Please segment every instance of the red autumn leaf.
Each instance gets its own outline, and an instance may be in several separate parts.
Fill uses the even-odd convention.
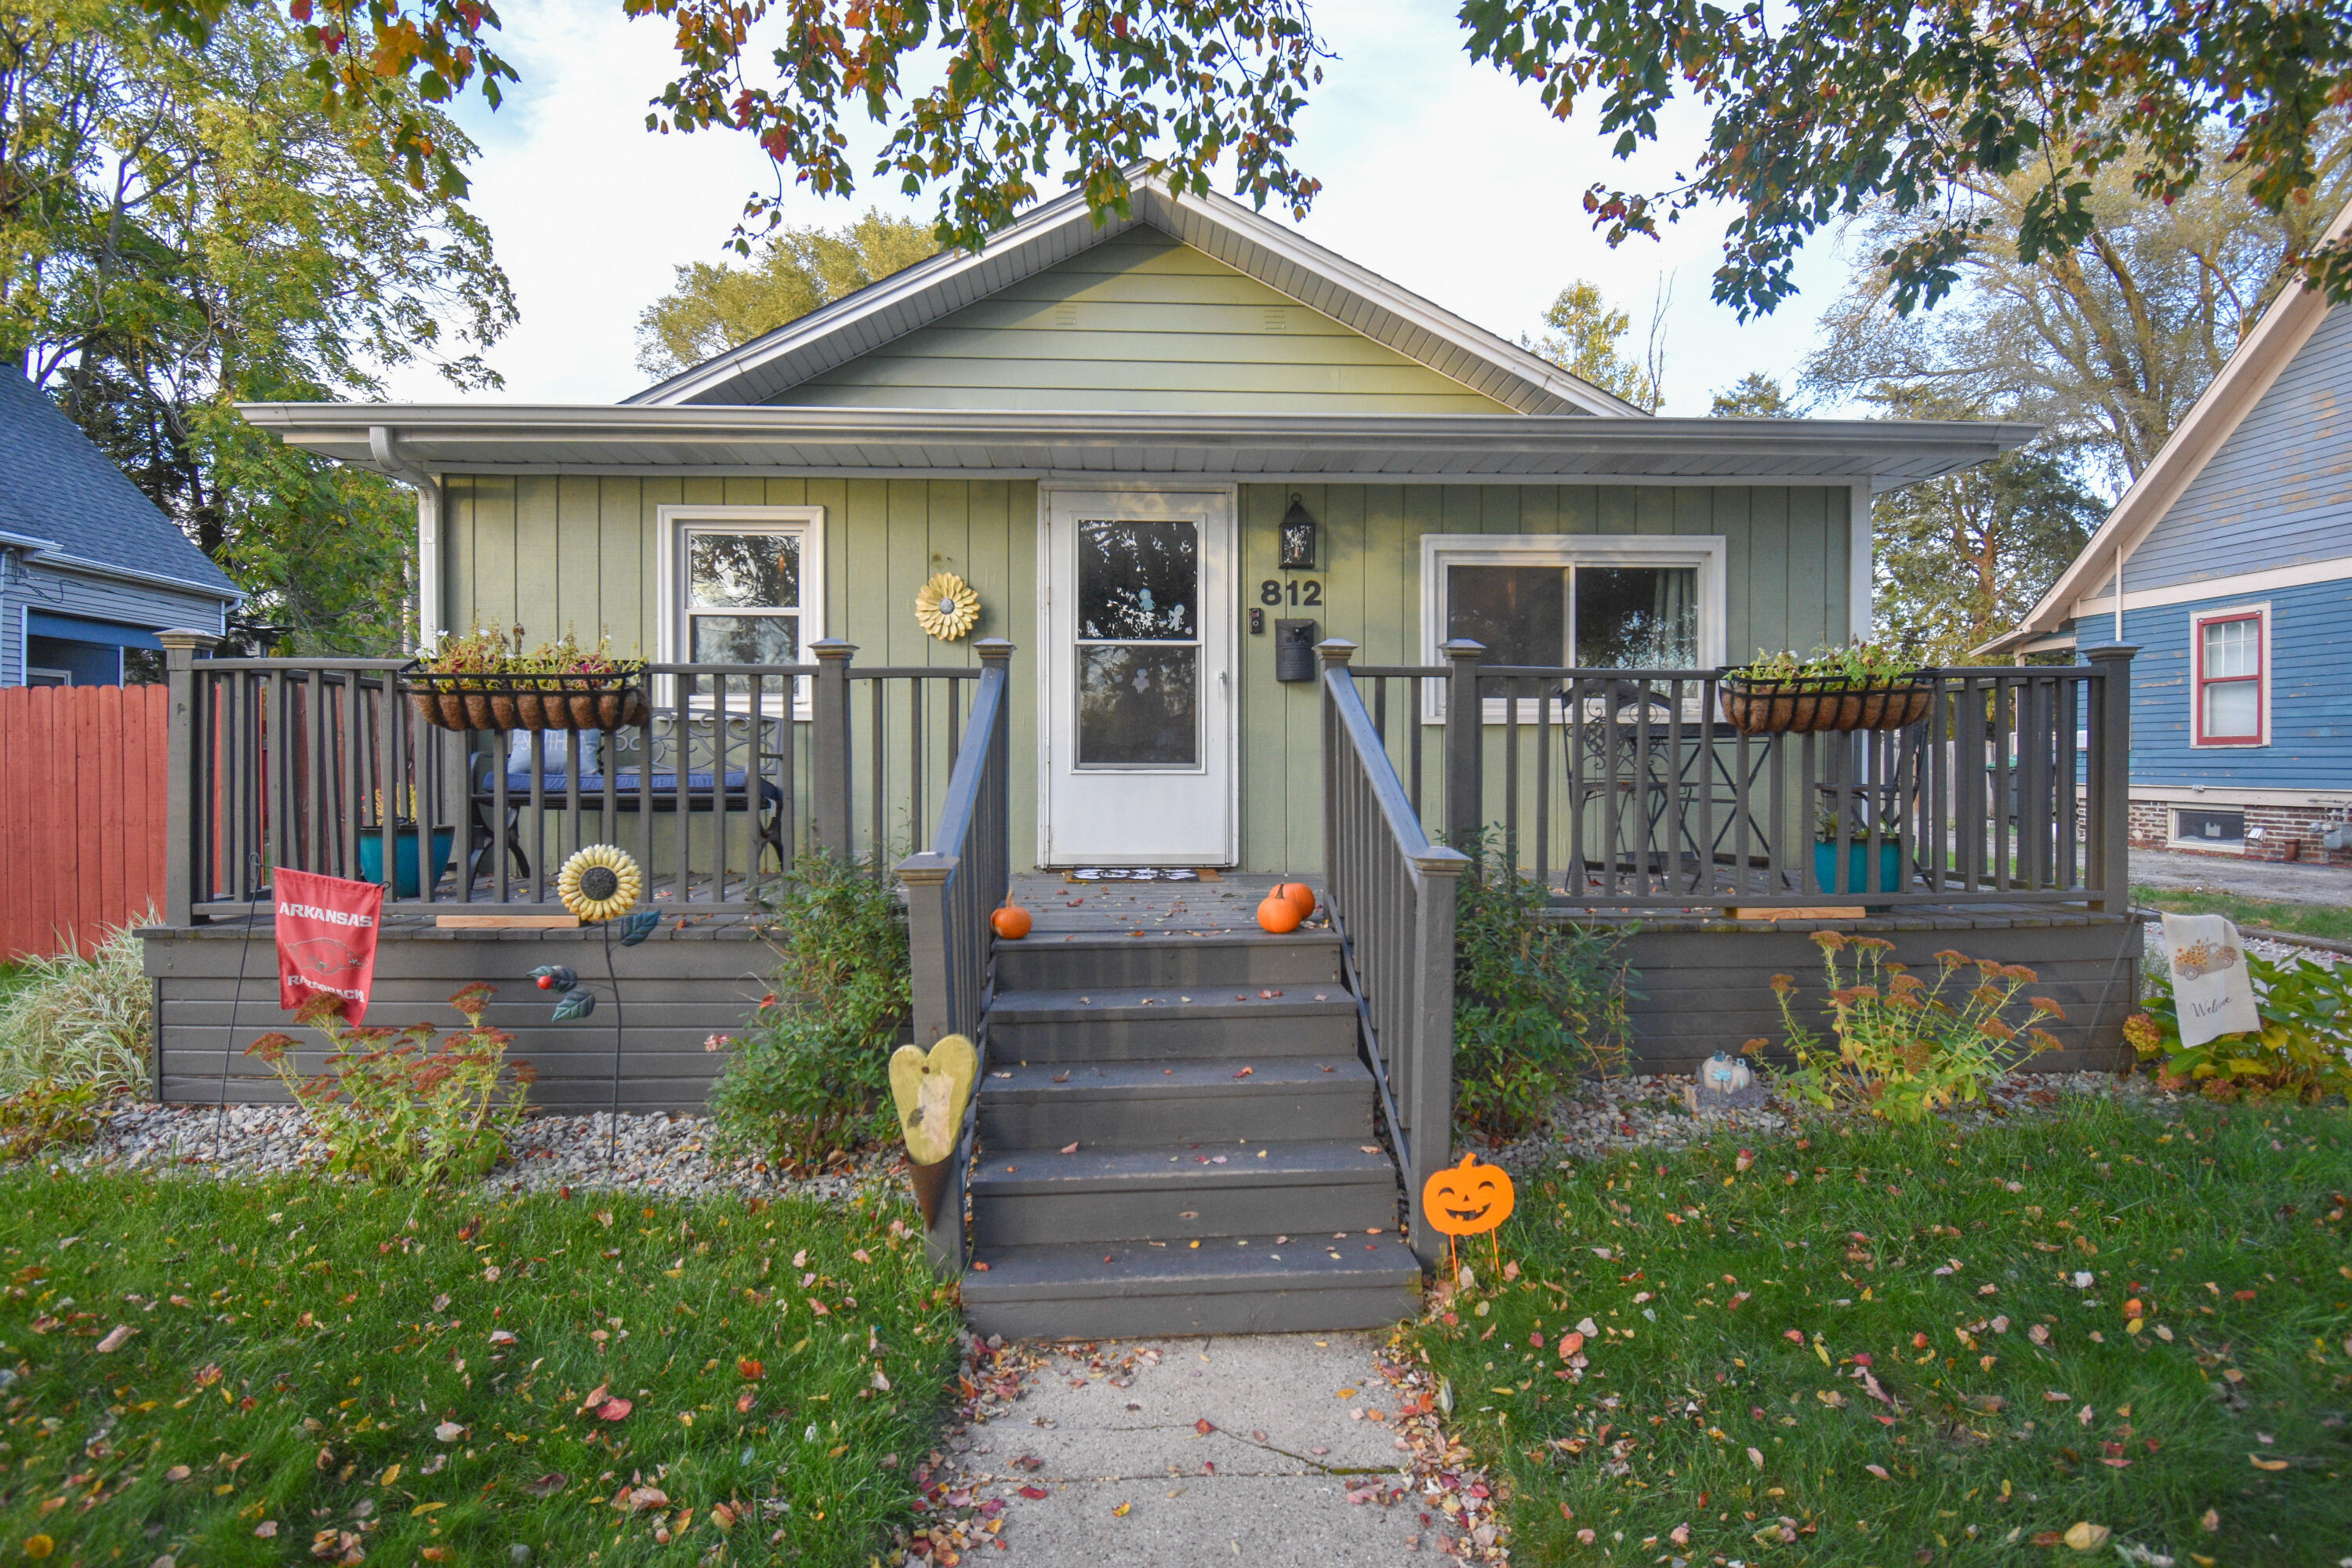
[[[757,1381],[764,1377],[764,1364],[758,1359],[748,1357],[739,1358],[737,1368],[740,1374],[748,1380]]]
[[[1045,1489],[1032,1485],[1024,1485],[1019,1489],[1020,1496],[1032,1500],[1041,1500],[1045,1499],[1051,1494]]]
[[[608,1399],[596,1408],[595,1414],[598,1417],[608,1422],[617,1422],[625,1418],[633,1409],[633,1403],[628,1399],[615,1397]]]
[[[1208,1435],[1215,1429],[1213,1424],[1205,1418],[1196,1419],[1195,1427],[1196,1433],[1202,1436]]]

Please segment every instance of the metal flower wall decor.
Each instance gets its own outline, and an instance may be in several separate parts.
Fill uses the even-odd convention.
[[[915,600],[916,617],[923,632],[947,643],[963,638],[976,627],[980,614],[979,595],[962,578],[950,572],[934,574],[919,588]]]

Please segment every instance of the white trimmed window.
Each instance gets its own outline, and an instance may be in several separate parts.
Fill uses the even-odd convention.
[[[719,506],[700,508],[678,506],[659,508],[656,521],[662,539],[659,574],[660,658],[667,661],[709,664],[796,664],[811,659],[810,647],[824,636],[823,507]],[[698,702],[713,697],[713,680],[697,679],[689,695]],[[749,679],[738,676],[729,681],[730,693],[748,693]],[[809,696],[804,689],[796,694],[795,709],[805,709]]]
[[[1442,664],[1441,644],[1460,637],[1486,646],[1485,664],[1660,670],[1713,669],[1724,661],[1727,542],[1723,536],[1429,534],[1422,538],[1424,658]],[[1443,718],[1442,697],[1429,682],[1427,718]],[[1486,721],[1505,721],[1504,700],[1487,699]]]
[[[2191,689],[2193,744],[2200,746],[2260,746],[2268,744],[2269,647],[2269,607],[2266,604],[2193,614],[2190,619]]]

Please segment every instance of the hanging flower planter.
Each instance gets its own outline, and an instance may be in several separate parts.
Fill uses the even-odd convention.
[[[520,631],[516,631],[517,650],[510,653],[499,634],[480,630],[452,640],[428,658],[410,661],[398,674],[418,714],[433,725],[452,731],[608,730],[645,723],[650,710],[645,689],[645,663],[612,659],[603,646],[583,649],[571,635],[525,654],[520,651]]]
[[[1735,730],[1748,734],[1795,733],[1896,730],[1926,719],[1934,689],[1929,677],[1867,643],[1843,649],[1822,651],[1803,662],[1788,654],[1762,658],[1756,663],[1725,671],[1719,682],[1720,700],[1725,721]]]

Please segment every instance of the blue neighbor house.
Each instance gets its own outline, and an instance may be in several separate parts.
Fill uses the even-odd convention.
[[[229,609],[244,596],[228,577],[20,372],[0,369],[0,687],[112,685],[163,677],[161,629],[185,628],[223,636]]]
[[[2136,845],[2352,864],[2352,304],[2330,305],[2318,291],[2293,283],[2277,298],[2077,558],[2020,627],[1982,650],[2020,655],[2121,641],[2140,646],[2133,682],[2130,814]],[[2329,228],[2331,241],[2352,228],[2350,207]]]

